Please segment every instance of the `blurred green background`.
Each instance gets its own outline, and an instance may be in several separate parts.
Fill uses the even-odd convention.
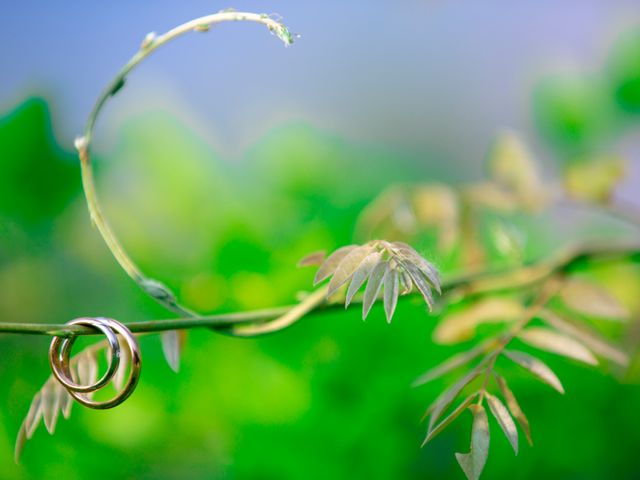
[[[445,347],[434,345],[430,335],[437,321],[421,305],[402,301],[392,324],[387,326],[379,305],[364,323],[357,308],[314,316],[281,333],[259,339],[234,339],[203,330],[190,331],[179,374],[174,374],[164,361],[158,336],[142,337],[143,377],[133,397],[117,409],[100,413],[76,406],[69,421],[61,420],[54,438],[41,426],[25,449],[21,465],[13,464],[13,442],[32,397],[49,375],[46,337],[0,335],[0,387],[4,400],[0,412],[0,478],[111,478],[386,479],[463,478],[452,452],[468,450],[471,417],[460,419],[426,448],[419,449],[426,429],[419,421],[423,410],[453,377],[411,391],[409,384],[422,372],[468,345]],[[188,121],[165,107],[145,107],[112,128],[112,140],[98,151],[97,172],[100,194],[113,227],[144,271],[170,285],[186,305],[203,312],[224,312],[288,304],[312,284],[313,269],[296,269],[296,261],[313,250],[334,248],[351,242],[358,213],[382,190],[396,182],[435,181],[466,182],[479,178],[442,153],[420,151],[387,141],[359,140],[304,119],[289,119],[274,125],[232,162]],[[54,133],[66,119],[51,114],[49,97],[26,95],[0,115],[0,320],[16,322],[62,323],[79,316],[108,316],[125,322],[170,317],[142,293],[117,266],[90,223],[82,195],[76,156],[71,148],[61,146]],[[532,424],[534,448],[522,444],[517,458],[493,422],[491,452],[483,478],[640,479],[636,454],[640,445],[640,385],[618,381],[603,371],[590,369],[542,354],[564,382],[566,399],[513,368],[511,384]],[[549,171],[600,153],[637,152],[638,144],[628,140],[637,132],[640,107],[640,29],[626,29],[597,73],[548,74],[529,90],[532,140],[548,153],[546,166]],[[560,240],[625,232],[620,226],[566,216],[537,218],[538,234],[527,240],[530,257],[546,252]],[[446,261],[427,240],[417,247],[446,271]],[[633,161],[628,192],[638,192]],[[464,132],[454,132],[446,141],[464,142]],[[480,166],[482,150],[471,161]]]

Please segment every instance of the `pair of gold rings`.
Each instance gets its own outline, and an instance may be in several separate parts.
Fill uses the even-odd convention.
[[[86,385],[79,384],[73,377],[70,364],[71,349],[77,338],[76,334],[69,337],[54,337],[49,350],[49,359],[53,375],[66,389],[73,398],[84,406],[95,409],[110,409],[124,402],[133,392],[138,382],[141,369],[141,354],[136,338],[126,326],[115,320],[107,318],[79,318],[66,323],[70,325],[80,325],[93,328],[105,335],[111,356],[106,373],[94,383]],[[119,368],[125,368],[120,362],[123,343],[129,351],[130,363],[130,373],[124,386],[112,399],[105,401],[93,401],[87,394],[101,389],[109,384]]]

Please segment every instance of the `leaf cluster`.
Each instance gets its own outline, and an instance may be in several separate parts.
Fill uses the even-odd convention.
[[[441,294],[441,282],[439,274],[435,267],[425,259],[411,246],[402,242],[389,242],[381,240],[375,240],[362,245],[351,245],[339,248],[321,263],[314,279],[314,286],[331,277],[328,287],[327,298],[334,295],[343,287],[347,288],[344,299],[345,307],[349,306],[360,289],[366,284],[362,300],[362,316],[365,320],[374,304],[383,290],[383,301],[387,321],[391,322],[399,296],[408,294],[415,290],[419,292],[430,310],[434,307],[434,299],[433,290]],[[303,259],[299,262],[304,265],[309,264],[311,259],[320,260],[316,253]]]

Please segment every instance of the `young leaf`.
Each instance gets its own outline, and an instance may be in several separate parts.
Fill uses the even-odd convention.
[[[21,426],[16,441],[14,456],[15,463],[18,463],[26,441],[32,437],[42,417],[41,392],[38,392],[34,397],[30,406],[28,413]]]
[[[480,373],[480,369],[476,368],[470,372],[444,392],[427,408],[426,414],[431,413],[428,430],[432,430],[438,420],[464,388],[476,378],[477,378]]]
[[[77,364],[76,366],[79,382],[84,385],[94,384],[97,380],[98,376],[98,368],[97,359],[94,352],[90,349],[78,354]],[[94,395],[95,392],[90,392],[85,394],[87,398],[91,399]]]
[[[617,157],[605,157],[589,161],[571,162],[565,172],[565,189],[570,196],[578,200],[590,202],[603,203],[609,201],[617,184],[624,178],[626,169],[625,161]]]
[[[485,466],[488,455],[490,439],[488,420],[485,409],[481,406],[476,405],[471,407],[474,416],[472,430],[470,453],[466,454],[456,453],[456,458],[468,480],[478,480]]]
[[[68,419],[70,416],[72,407],[74,402],[71,396],[66,390],[62,388],[63,392],[61,396],[60,409],[65,419]]]
[[[168,364],[173,371],[177,373],[179,371],[181,351],[186,339],[186,332],[183,330],[162,331],[161,337],[162,347],[165,358]]]
[[[346,283],[353,275],[356,270],[362,262],[369,254],[373,252],[373,248],[369,245],[365,245],[351,250],[341,261],[338,265],[333,275],[329,284],[327,296],[330,296],[334,294],[336,290]]]
[[[372,271],[365,290],[363,301],[363,320],[366,318],[370,310],[378,295],[382,285],[382,281],[389,265],[389,261],[382,261],[376,265]]]
[[[14,452],[14,460],[16,464],[19,464],[20,458],[25,444],[27,440],[26,435],[26,429],[24,420],[19,430],[18,435],[16,441]]]
[[[357,247],[356,245],[348,245],[350,246],[345,246],[338,249],[329,256],[319,268],[314,279],[314,285],[316,285],[320,282],[327,278],[334,273],[339,264],[346,255],[348,255],[351,251]]]
[[[443,316],[433,333],[433,340],[440,344],[452,344],[461,342],[472,338],[478,325],[488,323],[499,323],[512,321],[521,317],[524,313],[524,308],[518,301],[508,298],[488,297],[464,307],[463,310]]]
[[[414,284],[418,290],[422,295],[426,303],[430,310],[432,310],[434,305],[434,300],[430,285],[425,280],[423,272],[417,267],[415,265],[408,262],[402,262],[402,266],[411,278]]]
[[[345,307],[348,307],[354,296],[368,278],[376,265],[380,262],[382,257],[380,252],[373,252],[366,257],[361,263],[354,273],[346,295]]]
[[[131,360],[131,355],[128,349],[125,348],[120,350],[120,359],[119,366],[117,370],[112,379],[112,383],[116,391],[120,391],[124,385],[124,384]]]
[[[500,390],[509,410],[520,426],[524,433],[527,440],[530,445],[533,445],[529,423],[527,418],[521,409],[514,395],[510,389],[505,379],[494,371],[494,375],[497,381]]]
[[[383,279],[384,297],[384,305],[387,321],[390,323],[396,307],[399,294],[399,284],[398,271],[389,265]]]
[[[54,433],[60,409],[60,404],[62,397],[62,393],[65,393],[64,389],[57,381],[50,379],[45,385],[41,391],[42,410],[45,427],[50,434]]]
[[[42,419],[50,435],[54,433],[60,411],[68,419],[73,403],[72,397],[60,383],[51,374],[42,387],[33,398],[28,412],[22,424],[17,436],[15,448],[15,459],[17,464],[22,451],[27,440],[31,439]],[[86,385],[95,383],[98,375],[98,366],[97,353],[107,347],[107,342],[102,342],[87,348],[70,359],[70,370],[71,376],[75,382]],[[84,394],[89,398],[94,392]],[[124,368],[121,362],[120,369]]]
[[[627,320],[629,316],[629,311],[614,297],[605,289],[597,284],[583,279],[569,278],[565,283],[559,294],[560,297],[565,305],[572,310],[578,313],[607,319],[620,320]]]
[[[399,275],[400,280],[400,284],[401,290],[400,294],[403,295],[410,293],[412,291],[413,283],[413,282],[410,275],[404,270],[402,270]]]
[[[525,240],[523,233],[514,226],[501,221],[494,221],[490,230],[492,243],[499,254],[515,262],[521,263],[524,254]]]
[[[446,417],[437,425],[431,429],[428,430],[427,435],[425,439],[422,444],[423,446],[444,430],[448,426],[468,407],[477,396],[479,392],[475,392],[469,396],[459,405]]]
[[[499,399],[487,392],[486,396],[490,410],[498,422],[505,435],[509,441],[516,455],[518,454],[518,433],[514,422],[507,409]]]
[[[489,156],[489,167],[492,178],[502,187],[516,194],[526,208],[538,208],[543,199],[543,184],[535,163],[527,148],[513,132],[503,132],[496,140]]]
[[[457,243],[459,238],[460,212],[460,204],[458,192],[450,186],[438,184],[417,185],[413,190],[411,200],[416,220],[420,227],[434,227],[437,232],[439,250],[445,253],[450,253]]]
[[[598,361],[588,348],[581,343],[569,337],[545,328],[535,327],[531,327],[522,331],[518,336],[522,341],[531,346],[577,360],[590,365],[597,365]]]
[[[400,257],[409,263],[416,265],[428,281],[438,293],[441,293],[441,281],[438,273],[434,266],[427,261],[411,246],[402,242],[394,242],[392,245],[394,250],[400,253]]]
[[[300,260],[297,265],[298,267],[313,266],[320,266],[324,260],[326,254],[324,250],[315,252],[309,254]]]
[[[395,234],[400,233],[404,235],[415,231],[416,221],[410,208],[406,189],[400,186],[393,186],[388,188],[381,193],[369,204],[365,208],[359,215],[355,228],[358,237],[363,238],[371,238],[379,236],[385,237],[391,234]]]
[[[467,351],[455,355],[439,365],[429,370],[419,377],[412,383],[412,387],[416,387],[427,383],[442,376],[463,365],[475,359],[485,350],[486,344],[483,343]]]
[[[39,391],[35,396],[33,400],[24,423],[26,435],[26,438],[29,439],[32,437],[42,417],[43,410],[42,407],[42,395]]]
[[[338,250],[327,259],[320,268],[316,276],[316,282],[333,275],[328,288],[328,295],[334,294],[338,288],[350,282],[346,295],[345,302],[346,308],[351,303],[357,291],[368,281],[363,298],[363,318],[366,318],[373,304],[378,298],[380,290],[386,279],[384,301],[387,320],[391,320],[400,292],[401,282],[403,293],[407,293],[413,284],[421,292],[430,309],[434,302],[431,289],[434,288],[440,292],[440,280],[437,270],[409,246],[400,242],[389,242],[381,240],[375,240],[361,246],[352,245]]]
[[[507,191],[501,186],[493,182],[485,182],[467,186],[464,191],[464,196],[470,204],[481,206],[491,210],[508,213],[512,213],[518,209],[518,198],[513,192]]]
[[[599,333],[577,324],[561,317],[552,311],[544,309],[540,312],[540,316],[546,323],[560,331],[575,338],[584,344],[597,354],[614,362],[624,367],[629,366],[629,358],[628,354],[611,344],[601,337]]]
[[[564,394],[564,389],[559,379],[548,366],[538,359],[523,352],[508,350],[504,350],[502,354],[519,365],[528,370],[542,381],[550,386],[562,394]]]

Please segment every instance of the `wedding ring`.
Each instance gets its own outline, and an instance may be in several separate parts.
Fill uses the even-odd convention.
[[[80,318],[67,323],[71,325],[83,325],[95,328],[105,334],[111,353],[111,359],[107,372],[98,382],[90,385],[80,385],[74,382],[71,375],[70,358],[71,348],[77,336],[73,336],[66,338],[54,337],[49,352],[51,367],[55,377],[67,390],[72,397],[81,404],[92,409],[107,409],[115,407],[125,401],[134,391],[139,379],[141,370],[141,356],[139,346],[135,337],[125,325],[113,319],[99,317],[97,318]],[[130,355],[130,371],[129,376],[122,389],[112,398],[106,401],[95,401],[87,395],[104,387],[109,383],[119,368],[125,368],[120,362],[121,342],[125,343]]]

